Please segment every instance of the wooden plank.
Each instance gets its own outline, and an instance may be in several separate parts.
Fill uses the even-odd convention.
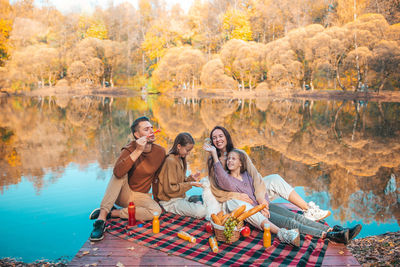
[[[356,259],[352,256],[344,256],[336,257],[338,256],[333,256],[327,255],[329,256],[325,256],[323,261],[322,266],[332,266],[330,265],[337,266],[360,266],[360,265]]]
[[[137,243],[128,241],[110,234],[106,232],[103,240],[99,242],[94,242],[86,241],[85,243],[68,265],[69,266],[115,266],[119,262],[126,266],[205,266],[205,265],[180,257],[171,255],[158,250],[139,245]]]
[[[340,244],[331,242],[329,244],[322,263],[322,266],[361,266],[358,262],[357,260],[351,253],[344,244]]]

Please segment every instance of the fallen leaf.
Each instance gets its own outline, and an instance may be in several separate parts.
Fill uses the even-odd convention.
[[[98,248],[94,248],[91,250],[96,251],[98,250]]]
[[[135,247],[131,246],[133,247],[127,247],[127,249],[132,251],[135,250]]]
[[[344,254],[344,251],[339,251],[338,253],[342,255]]]
[[[119,262],[115,265],[118,267],[124,267],[124,264],[120,262]]]
[[[83,251],[82,254],[82,256],[85,255],[89,254],[91,252],[89,251]]]
[[[93,266],[97,266],[99,264],[97,263],[93,263],[89,265]]]

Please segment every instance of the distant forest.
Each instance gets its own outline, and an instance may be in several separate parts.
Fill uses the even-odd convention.
[[[0,89],[13,92],[34,90],[43,87],[108,87],[127,86],[138,89],[165,92],[169,90],[192,90],[200,88],[204,90],[232,89],[237,90],[321,90],[331,89],[352,91],[381,90],[400,90],[400,0],[211,0],[195,1],[186,13],[178,4],[168,9],[164,0],[139,0],[138,8],[126,2],[115,6],[111,0],[107,8],[96,7],[92,14],[74,13],[63,14],[44,0],[39,8],[32,0],[0,0]]]

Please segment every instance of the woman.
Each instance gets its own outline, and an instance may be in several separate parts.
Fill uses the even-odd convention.
[[[269,223],[271,227],[271,232],[276,234],[281,241],[292,245],[299,246],[299,233],[311,235],[322,238],[327,238],[333,241],[346,244],[360,232],[361,228],[361,224],[349,229],[336,226],[333,229],[326,225],[312,221],[283,207],[273,203],[269,203],[269,197],[267,192],[263,198],[257,200],[256,195],[256,189],[255,185],[258,178],[254,179],[247,170],[246,159],[245,153],[237,149],[233,149],[228,154],[226,163],[228,172],[224,169],[218,157],[217,152],[215,147],[205,143],[204,149],[211,153],[215,172],[215,178],[216,186],[228,192],[234,192],[247,195],[250,201],[246,201],[235,199],[230,199],[225,203],[229,212],[243,205],[246,205],[246,210],[250,209],[254,206],[260,204],[266,204],[266,208],[246,219],[249,223],[262,230],[265,223]]]
[[[263,178],[260,173],[256,169],[248,155],[245,152],[248,171],[253,178],[257,177],[255,186],[257,187],[256,196],[261,200],[265,194],[265,189],[268,193],[269,197],[269,202],[279,197],[281,197],[287,200],[297,206],[304,211],[304,216],[309,219],[314,221],[318,221],[327,217],[332,213],[329,211],[320,209],[314,202],[306,203],[288,183],[278,174],[269,175]],[[211,145],[215,147],[221,164],[225,167],[226,157],[229,152],[234,149],[232,139],[228,131],[223,126],[217,126],[210,132]],[[213,162],[212,158],[209,158],[208,163],[210,185],[213,193],[219,202],[223,203],[228,200],[233,198],[234,194],[226,194],[218,189],[215,185],[213,174]],[[238,199],[246,201],[246,196],[241,195]]]
[[[206,216],[206,209],[203,204],[190,202],[186,199],[186,192],[194,186],[198,187],[202,187],[202,184],[198,182],[199,173],[186,177],[186,173],[187,167],[186,158],[192,149],[195,143],[193,137],[188,133],[180,133],[175,139],[173,145],[166,158],[159,175],[158,192],[157,196],[160,201],[159,204],[168,212],[185,216],[189,216],[197,218],[202,218]]]

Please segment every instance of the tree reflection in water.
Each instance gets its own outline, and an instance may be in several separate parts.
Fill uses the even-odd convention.
[[[130,124],[137,116],[148,115],[162,131],[157,142],[166,147],[170,146],[175,136],[182,131],[191,132],[197,141],[189,161],[191,169],[200,171],[206,176],[205,154],[202,149],[203,140],[215,125],[222,125],[229,129],[237,147],[247,150],[261,174],[280,173],[291,185],[304,187],[307,194],[326,191],[329,195],[329,207],[340,212],[334,214],[344,221],[361,218],[366,222],[370,221],[385,222],[391,219],[400,220],[399,207],[400,192],[396,185],[400,176],[400,103],[388,103],[349,101],[268,100],[264,99],[249,100],[193,99],[172,99],[164,97],[145,99],[139,98],[49,97],[45,98],[4,98],[0,100],[0,166],[2,170],[0,188],[2,192],[10,185],[18,184],[23,176],[31,181],[38,195],[46,187],[46,183],[56,183],[68,164],[75,163],[83,168],[92,162],[98,162],[103,170],[112,166],[121,148],[130,138]],[[50,171],[57,174],[53,179],[44,181],[43,176]]]

